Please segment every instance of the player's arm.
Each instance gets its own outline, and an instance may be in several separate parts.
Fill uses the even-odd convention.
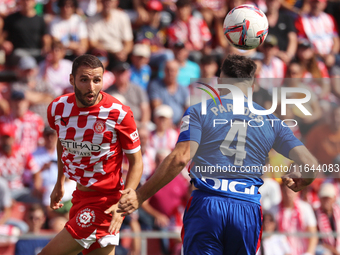
[[[131,154],[125,154],[128,159],[129,163],[129,168],[128,173],[126,178],[125,187],[126,188],[136,189],[140,181],[142,175],[143,169],[143,164],[141,150],[138,151],[138,152]]]
[[[136,192],[131,189],[127,189],[121,192],[127,196],[122,197],[120,201],[118,206],[121,210],[127,214],[129,214],[140,207],[142,203],[153,195],[159,190],[175,178],[182,170],[187,164],[196,152],[198,148],[198,143],[193,141],[178,142],[175,148],[164,160],[157,169],[150,179],[140,188]]]
[[[61,208],[64,204],[60,203],[62,198],[64,194],[64,189],[65,177],[63,171],[64,165],[62,161],[61,160],[63,149],[63,148],[59,139],[58,140],[57,145],[58,165],[58,174],[57,181],[53,190],[50,197],[51,198],[50,207],[55,210]]]
[[[282,179],[285,184],[291,189],[296,192],[301,190],[313,182],[317,175],[317,171],[310,170],[318,168],[318,162],[316,159],[309,151],[304,145],[300,145],[293,148],[289,151],[289,158],[293,160],[299,167],[294,168],[295,171],[283,176]]]
[[[135,190],[137,187],[140,181],[142,174],[143,168],[143,164],[141,150],[138,150],[137,152],[130,154],[125,154],[128,159],[129,163],[129,168],[128,173],[126,178],[125,187],[128,189]],[[117,211],[118,207],[118,204],[114,204],[104,212],[107,214],[112,213],[112,218],[110,226],[108,231],[112,234],[113,233],[114,234],[118,233],[124,218],[122,217],[122,213]]]

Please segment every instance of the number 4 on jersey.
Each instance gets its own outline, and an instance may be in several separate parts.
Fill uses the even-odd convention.
[[[246,157],[245,145],[246,141],[247,129],[248,126],[243,123],[244,122],[239,121],[235,121],[228,132],[224,140],[220,146],[220,150],[223,155],[228,156],[235,156],[234,166],[239,166],[243,165],[243,161]],[[236,149],[230,148],[231,143],[233,142],[236,136],[237,134]]]

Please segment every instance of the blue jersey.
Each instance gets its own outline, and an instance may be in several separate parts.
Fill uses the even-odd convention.
[[[281,154],[287,157],[291,149],[302,144],[293,134],[289,127],[272,114],[268,115],[257,115],[249,111],[247,99],[245,99],[245,115],[237,115],[233,114],[233,103],[231,95],[222,97],[222,105],[218,104],[216,106],[213,100],[207,100],[207,115],[201,115],[201,103],[194,105],[187,109],[182,119],[181,131],[177,142],[188,141],[193,141],[198,142],[199,146],[197,151],[193,158],[190,170],[190,174],[195,186],[201,190],[238,199],[260,203],[260,196],[258,189],[263,183],[261,176],[263,172],[262,169],[269,151],[273,148]],[[265,109],[254,103],[254,108],[258,110],[263,110]]]

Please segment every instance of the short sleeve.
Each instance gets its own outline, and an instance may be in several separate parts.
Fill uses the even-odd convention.
[[[148,87],[148,91],[149,99],[151,100],[160,99],[160,87],[159,82],[161,81],[157,80],[153,80],[155,81],[152,81]]]
[[[301,201],[301,206],[303,206],[303,208],[301,208],[304,214],[303,216],[303,220],[305,224],[305,226],[310,227],[315,227],[317,224],[315,215],[311,206],[311,205],[305,202]]]
[[[130,108],[128,108],[128,111],[123,120],[120,124],[117,124],[116,128],[118,132],[118,138],[120,142],[123,151],[128,154],[132,154],[135,153],[140,150],[140,141],[138,132],[134,118],[133,114]]]
[[[95,42],[99,40],[99,32],[97,32],[96,27],[96,19],[95,21],[96,16],[92,18],[89,18],[87,25],[88,35],[88,37],[90,41],[94,41]]]
[[[189,107],[185,112],[182,118],[180,125],[180,132],[177,143],[179,142],[188,141],[194,141],[200,144],[202,132],[201,126],[199,118],[199,114],[196,113],[195,108]]]
[[[51,114],[52,106],[53,102],[52,101],[48,107],[47,112],[47,117],[49,125],[52,129],[56,130],[55,121],[54,117],[52,117],[52,112]]]
[[[83,22],[79,16],[80,21],[79,24],[79,38],[82,39],[87,39],[88,36],[88,32],[87,27],[84,21]]]
[[[42,35],[47,35],[49,32],[48,26],[46,24],[43,18],[41,17],[39,17],[41,24],[41,35],[44,36]]]
[[[288,34],[290,32],[296,32],[296,29],[294,23],[294,19],[292,19],[289,15],[285,14],[285,21],[287,26],[287,30]]]
[[[125,41],[132,41],[133,39],[133,35],[131,23],[129,18],[128,15],[123,12],[121,12],[122,24],[122,40]]]
[[[290,150],[297,146],[303,145],[303,144],[300,140],[296,138],[291,130],[287,125],[280,121],[273,121],[273,126],[275,134],[275,141],[273,147],[277,152],[288,158],[289,158],[289,154]]]
[[[140,98],[141,101],[139,102],[144,103],[149,103],[148,96],[146,92],[147,91],[144,91],[140,86],[136,86],[138,87],[138,91]]]

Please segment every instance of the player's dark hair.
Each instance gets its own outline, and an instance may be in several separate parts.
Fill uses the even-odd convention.
[[[221,72],[225,75],[230,78],[246,79],[250,79],[254,78],[254,75],[257,67],[254,61],[246,57],[238,55],[232,54],[227,56],[223,63],[221,67]]]
[[[66,3],[71,2],[69,3],[73,3],[72,4],[75,9],[78,8],[78,1],[76,0],[58,0],[57,5],[59,8],[60,8],[66,5]]]
[[[191,0],[178,0],[176,3],[176,7],[179,8],[184,7],[190,5],[191,5]]]
[[[78,68],[82,66],[85,66],[89,67],[93,69],[100,67],[104,70],[104,67],[102,63],[96,56],[88,54],[84,54],[76,58],[73,63],[72,68],[72,74],[75,78]]]

